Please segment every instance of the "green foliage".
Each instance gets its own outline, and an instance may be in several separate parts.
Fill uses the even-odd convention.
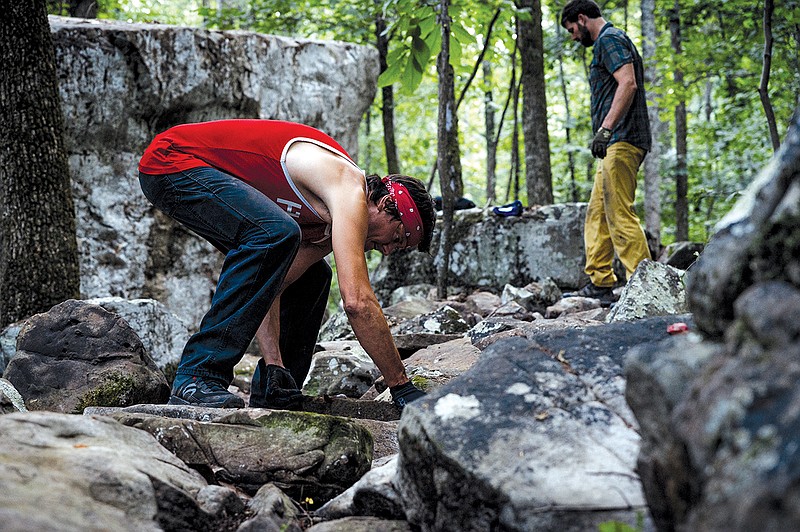
[[[727,212],[750,181],[772,156],[765,116],[758,93],[764,51],[763,4],[749,0],[681,0],[680,7],[682,54],[675,54],[670,43],[669,21],[673,3],[657,3],[656,81],[645,88],[656,98],[667,129],[661,139],[662,233],[666,244],[674,238],[674,106],[682,99],[687,102],[690,238],[704,241],[713,233],[715,223]],[[387,71],[379,78],[380,85],[394,85],[402,90],[395,97],[396,135],[403,172],[428,180],[436,157],[437,94],[434,59],[442,45],[435,0],[229,0],[222,4],[211,0],[99,0],[99,17],[132,21],[196,25],[222,29],[233,28],[300,37],[343,40],[371,46],[375,41],[375,19],[380,13],[386,21],[390,46]],[[487,26],[497,8],[503,10],[491,36],[486,57],[492,62],[492,82],[485,82],[479,72],[458,111],[465,194],[481,206],[484,199],[486,172],[486,139],[484,131],[484,96],[490,91],[496,122],[506,101],[512,75],[512,54],[516,35],[515,18],[530,15],[517,9],[512,0],[454,0],[449,11],[452,18],[451,60],[455,73],[456,95],[460,95],[484,45]],[[586,145],[591,137],[587,73],[592,51],[570,41],[558,22],[563,0],[543,0],[544,55],[554,195],[557,202],[570,201],[574,185],[580,200],[587,200],[595,167]],[[800,101],[800,0],[777,2],[773,19],[774,44],[769,91],[781,136]],[[368,171],[382,173],[385,167],[379,94],[360,131],[360,161]],[[512,116],[510,105],[502,125],[497,157],[497,202],[505,200],[511,176]],[[642,51],[638,5],[622,0],[603,2],[604,17],[626,31]],[[684,74],[683,83],[677,82],[673,74],[679,68]],[[641,214],[642,193],[636,200]]]
[[[598,532],[642,532],[644,529],[644,516],[642,512],[637,512],[636,517],[636,526],[631,526],[626,523],[617,521],[610,521],[601,523],[598,527]]]

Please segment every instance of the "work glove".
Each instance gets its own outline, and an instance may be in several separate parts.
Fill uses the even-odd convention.
[[[394,403],[403,409],[407,404],[420,398],[426,395],[425,393],[416,387],[411,381],[406,383],[389,388]]]
[[[303,395],[289,371],[282,367],[276,365],[268,364],[266,367],[266,391],[263,402],[257,399],[251,398],[251,406],[256,406],[264,408],[281,409],[293,409],[297,407],[302,403]]]
[[[604,159],[607,153],[607,148],[612,135],[611,130],[601,127],[597,132],[593,139],[590,147],[592,155],[597,158]]]

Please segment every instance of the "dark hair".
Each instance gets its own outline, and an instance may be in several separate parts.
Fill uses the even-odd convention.
[[[580,14],[584,14],[587,18],[594,19],[602,16],[600,7],[594,0],[572,0],[564,6],[561,15],[561,26],[566,27],[567,22],[576,22]]]
[[[436,219],[436,213],[433,200],[422,182],[416,178],[398,174],[393,174],[388,176],[391,181],[399,183],[405,186],[417,207],[423,226],[423,237],[417,247],[418,251],[429,252]],[[382,197],[388,195],[388,189],[383,183],[381,177],[375,174],[367,175],[367,183],[369,191],[369,200],[377,204]],[[400,216],[395,203],[391,202],[386,207],[387,211],[394,217],[399,220]]]

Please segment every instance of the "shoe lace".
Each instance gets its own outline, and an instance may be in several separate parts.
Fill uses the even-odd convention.
[[[227,390],[219,383],[215,381],[211,380],[207,381],[208,380],[198,379],[192,383],[196,386],[196,390],[203,394],[208,395],[214,395],[227,392]],[[187,390],[189,387],[187,385]]]

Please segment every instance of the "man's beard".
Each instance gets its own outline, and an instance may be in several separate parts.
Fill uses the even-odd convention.
[[[580,38],[579,42],[585,47],[591,47],[594,43],[594,38],[593,40],[589,31],[585,25],[580,25],[579,23],[578,28],[580,31]]]

